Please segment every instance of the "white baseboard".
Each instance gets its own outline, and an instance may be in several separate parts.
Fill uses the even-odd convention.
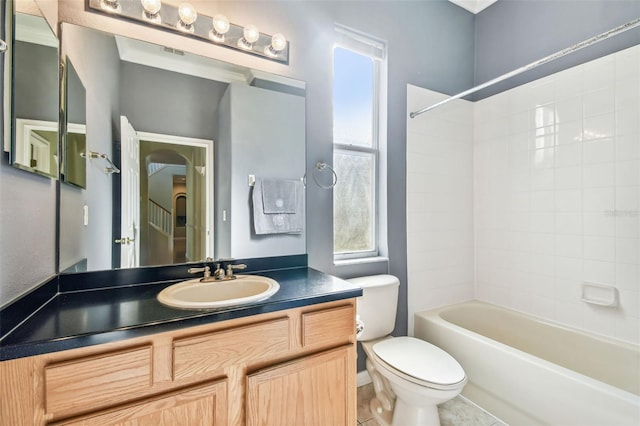
[[[364,371],[358,372],[357,375],[357,385],[358,387],[366,385],[370,383],[371,383],[371,379],[367,371],[365,369]]]

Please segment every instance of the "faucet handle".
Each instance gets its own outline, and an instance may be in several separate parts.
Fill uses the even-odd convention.
[[[228,264],[227,267],[227,271],[226,273],[227,279],[234,279],[235,277],[233,270],[243,270],[247,268],[247,264],[238,264],[234,265],[232,264]]]
[[[205,265],[204,267],[196,268],[190,268],[188,269],[188,273],[194,274],[195,273],[204,272],[204,276],[201,280],[201,281],[205,281],[209,279],[211,276],[210,267]]]

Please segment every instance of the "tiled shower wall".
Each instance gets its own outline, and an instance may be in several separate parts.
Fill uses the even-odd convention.
[[[407,121],[407,185],[408,311],[409,333],[413,332],[413,313],[473,298],[474,255],[473,240],[473,103],[460,100],[421,116]],[[447,97],[432,91],[409,85],[407,91],[408,110],[413,111],[442,100]]]
[[[473,103],[457,101],[407,121],[407,191],[408,297],[409,331],[413,330],[413,312],[475,298],[604,335],[640,344],[640,45]],[[612,286],[619,292],[620,305],[615,308],[587,304],[581,301],[581,286],[584,281]],[[408,85],[408,111],[413,111],[446,98],[441,94]]]
[[[475,103],[474,195],[476,280],[474,297],[562,323],[640,344],[640,45],[507,91]],[[619,293],[620,307],[614,308],[587,304],[581,301],[581,286],[584,281],[616,287]]]

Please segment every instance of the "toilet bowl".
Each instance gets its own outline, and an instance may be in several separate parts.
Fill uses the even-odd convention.
[[[376,394],[370,404],[371,411],[377,422],[384,426],[440,426],[437,405],[447,401],[460,394],[467,381],[464,370],[454,358],[443,350],[425,341],[407,336],[395,337],[389,336],[395,325],[397,298],[399,282],[396,277],[389,275],[354,278],[349,281],[363,287],[363,295],[357,299],[357,313],[362,326],[358,339],[361,343],[367,357],[366,366]]]
[[[384,409],[377,401],[371,411],[375,417],[381,416],[380,423],[392,425],[413,425],[436,426],[440,424],[437,406],[459,395],[467,381],[466,375],[459,363],[445,351],[423,340],[405,336],[403,337],[386,337],[382,339],[361,343],[369,361],[368,369],[370,376],[380,375],[387,380],[381,381],[383,386],[395,396],[393,411],[385,416]]]

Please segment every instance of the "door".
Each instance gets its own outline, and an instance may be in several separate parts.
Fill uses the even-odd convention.
[[[121,116],[121,228],[122,238],[114,240],[121,245],[121,267],[126,268],[136,267],[140,265],[140,145],[140,140],[137,133],[125,116]]]

